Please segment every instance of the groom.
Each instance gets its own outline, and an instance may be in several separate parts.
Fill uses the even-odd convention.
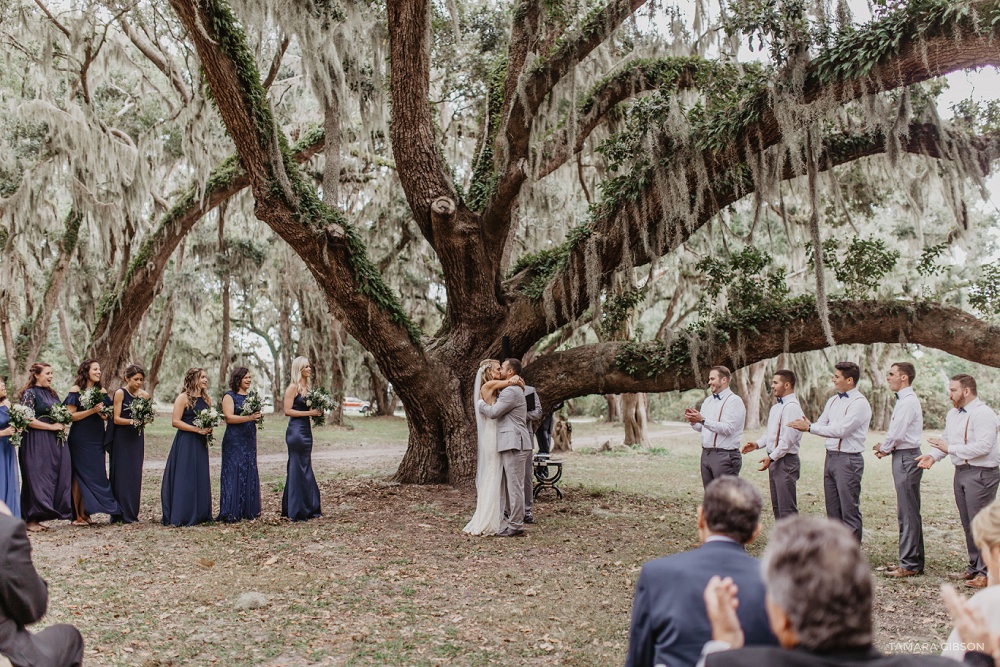
[[[480,397],[477,402],[478,412],[488,418],[497,420],[497,448],[500,455],[503,472],[501,483],[501,492],[504,506],[507,510],[507,517],[501,522],[498,536],[507,537],[523,536],[525,460],[531,455],[533,444],[526,424],[527,408],[523,382],[503,388],[493,406],[489,405]],[[502,363],[499,379],[509,380],[521,374],[521,362],[511,357]]]

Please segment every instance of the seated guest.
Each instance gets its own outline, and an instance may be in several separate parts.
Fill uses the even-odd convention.
[[[711,637],[711,629],[704,605],[704,587],[713,576],[728,576],[738,583],[742,598],[738,614],[745,629],[747,644],[775,645],[776,641],[768,626],[764,605],[764,589],[758,560],[746,553],[745,546],[756,538],[760,530],[759,520],[763,502],[761,496],[751,484],[735,476],[722,476],[707,484],[702,505],[698,509],[698,529],[701,546],[694,550],[661,558],[644,564],[636,586],[626,667],[652,667],[657,664],[675,667],[692,667],[697,663],[702,647]]]
[[[971,524],[971,531],[977,547],[986,566],[988,581],[988,587],[979,591],[968,600],[968,606],[982,614],[990,631],[1000,635],[1000,500],[995,500],[976,515]],[[957,630],[953,630],[947,641],[942,655],[962,661],[965,652],[962,648],[962,642],[959,638]]]
[[[16,667],[75,667],[82,664],[83,640],[77,629],[69,625],[55,625],[33,634],[24,627],[40,620],[45,613],[47,605],[47,586],[34,569],[31,559],[31,549],[24,522],[11,517],[8,507],[0,501],[0,656],[6,657]]]
[[[704,666],[709,667],[756,667],[760,666],[819,667],[862,664],[872,667],[945,667],[956,664],[942,657],[904,655],[882,656],[873,646],[873,583],[870,570],[856,539],[848,528],[835,521],[799,516],[776,522],[761,563],[767,594],[766,613],[780,646],[747,646],[737,611],[742,608],[743,587],[729,578],[713,577],[705,591],[705,604],[712,628],[712,640],[703,647]],[[995,663],[988,653],[969,652],[965,658],[966,664],[990,667]],[[993,647],[982,646],[991,652]]]

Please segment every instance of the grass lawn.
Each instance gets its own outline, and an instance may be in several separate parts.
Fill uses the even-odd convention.
[[[650,449],[597,453],[601,442],[621,443],[622,427],[579,423],[574,429],[575,452],[565,455],[565,500],[543,497],[536,503],[537,524],[526,539],[468,538],[460,530],[474,511],[474,495],[444,486],[410,487],[387,483],[405,449],[406,425],[400,418],[357,418],[345,429],[317,429],[314,460],[323,498],[324,518],[296,525],[279,519],[284,473],[284,419],[269,415],[259,443],[264,516],[254,522],[176,529],[159,526],[160,471],[174,434],[163,414],[149,430],[141,522],[130,526],[79,528],[53,521],[51,531],[32,537],[36,565],[49,583],[50,603],[45,623],[72,622],[82,629],[87,646],[86,665],[556,665],[603,666],[624,664],[634,579],[645,560],[697,546],[694,515],[701,496],[698,436],[680,425],[655,426]],[[898,582],[877,578],[877,641],[885,650],[894,642],[941,642],[950,626],[937,592],[947,572],[965,567],[964,539],[951,491],[952,466],[944,461],[925,474],[923,488],[927,575]],[[874,568],[895,562],[897,529],[890,461],[866,456],[862,509],[865,520],[865,550]],[[806,435],[799,498],[801,512],[823,516],[821,439]],[[755,472],[759,455],[746,456],[743,476],[758,485],[765,497],[765,538],[771,522],[765,473]],[[218,451],[213,459],[216,510],[218,501]],[[750,551],[760,553],[764,539]]]

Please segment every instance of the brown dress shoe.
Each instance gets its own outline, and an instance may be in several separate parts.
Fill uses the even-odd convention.
[[[919,571],[913,571],[897,567],[891,571],[886,571],[885,576],[893,578],[900,578],[918,576],[922,575],[923,573]]]
[[[885,569],[886,572],[891,572],[899,569],[899,565],[887,565]]]
[[[982,575],[978,575],[965,582],[965,586],[972,588],[978,588],[976,589],[986,588],[988,584],[988,580],[986,576]]]
[[[974,573],[967,572],[953,573],[948,573],[947,577],[952,580],[961,581],[969,581],[975,577]]]

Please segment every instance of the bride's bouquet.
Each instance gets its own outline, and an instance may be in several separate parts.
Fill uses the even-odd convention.
[[[142,433],[145,427],[154,421],[155,415],[151,399],[135,397],[130,404],[131,418],[132,426]]]
[[[222,415],[214,408],[208,408],[197,412],[193,423],[197,427],[210,430],[206,437],[206,446],[211,447],[214,442],[214,437],[211,430],[219,424]]]
[[[248,416],[257,413],[262,413],[263,409],[263,400],[259,393],[254,389],[250,389],[245,398],[241,412],[241,416]],[[262,415],[257,422],[258,431],[262,429],[264,424],[264,419]]]
[[[324,425],[325,421],[325,413],[332,410],[336,407],[336,400],[325,388],[319,387],[311,390],[306,394],[305,399],[306,406],[311,409],[316,409],[320,410],[322,414],[312,417],[312,424],[316,426]]]
[[[13,430],[11,437],[11,443],[15,448],[21,444],[23,434],[27,429],[31,421],[35,419],[35,413],[33,409],[26,405],[17,404],[12,406],[9,412],[9,424]]]
[[[51,406],[47,415],[54,424],[69,425],[73,422],[73,415],[64,404],[57,403]],[[56,432],[58,442],[62,443],[66,442],[68,435],[68,429],[62,429]]]
[[[113,406],[104,405],[105,394],[101,388],[96,385],[80,392],[80,405],[83,410],[89,410],[100,404],[101,408],[98,414],[104,418],[110,418],[113,414]]]

